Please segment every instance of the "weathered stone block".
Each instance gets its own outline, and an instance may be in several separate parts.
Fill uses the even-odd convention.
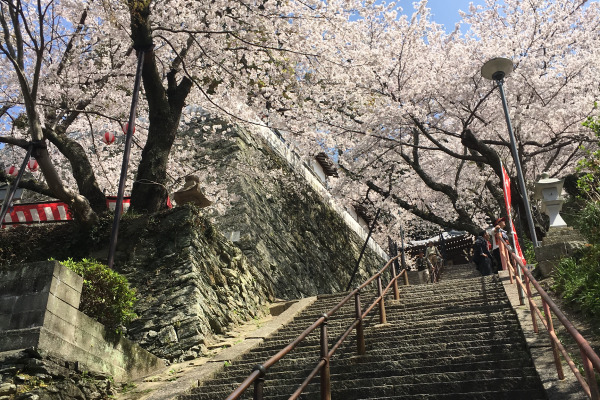
[[[77,320],[77,316],[79,312],[76,308],[62,299],[52,294],[51,293],[48,297],[46,308],[48,312],[55,315],[61,319],[70,323],[71,324],[76,324]]]
[[[57,314],[51,312],[47,312],[44,319],[44,328],[55,333],[57,336],[70,343],[74,343],[75,334],[76,328],[73,323],[73,319],[71,319],[71,322],[62,318]]]
[[[547,236],[543,239],[542,246],[535,248],[536,259],[538,262],[538,268],[543,277],[547,277],[551,275],[555,267],[561,258],[575,255],[580,249],[586,245],[585,240],[578,231],[570,227],[561,227],[559,228],[551,228],[548,232]]]
[[[77,309],[79,308],[81,296],[81,288],[79,291],[60,280],[55,277],[52,281],[50,288],[50,292],[55,296],[60,299],[67,304]]]
[[[39,327],[26,329],[9,330],[2,331],[0,335],[0,352],[2,352],[38,346],[41,328]]]
[[[73,271],[61,265],[57,262],[55,265],[53,272],[53,276],[57,279],[54,279],[72,288],[77,292],[81,293],[83,286],[83,278],[79,275]]]
[[[16,329],[31,328],[41,326],[44,318],[45,310],[36,310],[38,311],[33,311],[17,312],[12,314],[10,320],[9,324],[8,329]]]
[[[30,311],[42,311],[46,309],[46,305],[48,300],[48,292],[38,292],[36,293],[27,293],[17,297],[14,306],[14,311],[19,311],[23,312]]]
[[[3,295],[5,296],[0,296],[0,315],[4,315],[11,314],[13,310],[14,305],[17,301],[18,297],[14,295]],[[1,323],[0,326],[0,330],[1,330],[3,326]]]

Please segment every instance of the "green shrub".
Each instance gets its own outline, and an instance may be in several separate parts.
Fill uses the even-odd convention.
[[[118,333],[127,324],[137,317],[133,310],[134,305],[137,300],[134,290],[130,289],[127,279],[107,266],[93,259],[83,259],[77,262],[69,259],[60,263],[82,276],[84,280],[80,306],[80,311],[95,319],[110,329],[115,329]]]
[[[563,258],[555,270],[553,289],[560,293],[563,299],[579,308],[586,314],[594,318],[600,318],[600,245],[593,245],[584,249],[582,258]]]
[[[578,228],[581,232],[591,243],[600,244],[600,228],[599,224],[600,220],[600,201],[589,201],[581,211],[577,221]]]

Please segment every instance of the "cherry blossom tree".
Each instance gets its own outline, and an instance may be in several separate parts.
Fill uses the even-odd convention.
[[[418,3],[413,14],[399,16],[397,7],[382,5],[361,10],[358,18],[322,39],[321,49],[329,49],[328,58],[335,61],[324,68],[306,63],[299,85],[304,100],[298,114],[287,120],[288,131],[297,141],[306,140],[307,133],[324,148],[332,151],[346,173],[338,182],[339,197],[356,201],[369,190],[382,195],[373,207],[399,208],[439,225],[475,232],[503,209],[500,179],[502,161],[509,171],[513,171],[506,125],[498,91],[494,84],[480,77],[480,67],[489,59],[500,56],[511,58],[515,66],[505,85],[521,163],[530,186],[538,174],[547,170],[554,176],[569,173],[581,155],[580,145],[594,143],[593,135],[580,124],[587,116],[597,113],[593,105],[598,95],[599,3],[576,0],[558,2],[542,0],[525,2],[513,0],[499,1],[488,0],[484,6],[473,6],[463,14],[463,23],[469,27],[465,35],[458,28],[449,35],[432,21],[424,0]],[[522,204],[521,195],[513,180],[513,204]],[[311,133],[303,129],[306,124],[305,114],[311,114],[310,121],[316,128]]]
[[[99,136],[105,129],[118,133],[127,119],[136,52],[143,52],[143,100],[140,105],[132,163],[138,166],[134,176],[130,176],[133,209],[152,212],[166,207],[167,188],[184,171],[176,165],[171,175],[167,174],[172,147],[181,124],[196,118],[197,110],[221,115],[235,121],[256,120],[256,114],[245,104],[250,103],[256,107],[269,107],[269,96],[286,96],[294,71],[294,55],[305,54],[307,37],[320,34],[319,25],[337,18],[335,9],[326,17],[320,2],[232,2],[224,1],[183,3],[179,1],[58,1],[22,2],[7,0],[1,2],[3,39],[0,47],[6,80],[2,101],[3,132],[0,142],[25,148],[32,139],[41,145],[47,140],[53,146],[38,150],[37,156],[46,184],[38,180],[26,180],[21,186],[52,195],[73,205],[80,218],[87,219],[105,207],[103,190],[114,190],[119,163],[119,153],[99,143]],[[69,190],[76,185],[77,191]]]
[[[497,214],[501,204],[500,160],[512,171],[506,127],[497,89],[479,75],[480,66],[490,58],[501,56],[512,58],[516,66],[505,85],[522,163],[529,183],[544,169],[556,176],[570,170],[580,156],[579,145],[592,142],[593,136],[579,124],[596,111],[591,108],[597,97],[598,3],[576,0],[489,1],[462,14],[468,33],[446,33],[432,20],[424,0],[408,15],[393,3],[341,1],[276,2],[216,1],[206,3],[140,0],[92,2],[47,0],[38,7],[9,0],[2,0],[2,95],[3,131],[0,142],[23,147],[32,139],[49,141],[47,151],[57,173],[52,176],[50,165],[41,165],[47,186],[31,179],[24,184],[62,199],[88,201],[96,212],[104,207],[103,191],[115,192],[121,154],[119,147],[103,145],[98,137],[106,130],[118,133],[117,144],[129,109],[136,51],[144,51],[142,100],[139,106],[132,163],[128,187],[136,210],[155,211],[164,207],[168,191],[194,168],[176,160],[190,160],[190,141],[177,136],[192,122],[206,123],[205,134],[219,140],[223,124],[267,125],[279,131],[296,150],[308,156],[324,150],[330,153],[344,172],[333,188],[340,200],[352,204],[368,196],[372,207],[384,209],[390,231],[397,232],[397,225],[419,217],[441,226],[475,231],[485,218]],[[61,196],[49,177],[59,175],[70,196]],[[521,197],[515,184],[513,191],[517,203]],[[25,79],[19,80],[19,67]]]

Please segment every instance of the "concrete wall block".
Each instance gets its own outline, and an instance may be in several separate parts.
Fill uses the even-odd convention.
[[[18,298],[18,296],[14,295],[2,295],[4,296],[0,296],[0,315],[8,315],[12,314],[14,306]],[[2,329],[2,325],[0,325],[0,330]]]
[[[63,320],[75,325],[77,324],[79,311],[73,306],[67,302],[63,301],[63,299],[53,295],[51,292],[48,297],[47,307],[47,311],[57,316]]]
[[[13,313],[17,312],[40,311],[44,311],[47,305],[49,292],[45,291],[34,293],[25,293],[21,296],[17,296],[15,304],[14,303]]]
[[[38,346],[41,327],[36,327],[36,328],[12,330],[4,330],[0,336],[0,352],[15,350]]]
[[[58,279],[59,281],[72,288],[79,293],[83,292],[82,291],[83,283],[83,279],[81,276],[59,263],[56,264],[53,273],[54,278]]]
[[[116,366],[109,356],[106,353],[102,358],[92,354],[77,346],[64,340],[50,331],[43,329],[40,334],[39,347],[50,353],[63,357],[78,361],[80,366],[80,370],[87,370],[105,373],[112,376],[117,380],[122,379],[127,375],[124,369]]]
[[[53,276],[50,288],[50,292],[55,296],[76,309],[78,309],[80,304],[81,295],[81,291],[78,291],[65,283],[55,276]],[[60,266],[65,269],[67,268]]]
[[[8,328],[9,330],[15,329],[32,328],[42,326],[44,320],[45,310],[38,310],[36,311],[30,311],[13,313],[11,316]]]
[[[45,316],[44,321],[43,327],[47,330],[51,332],[55,335],[70,343],[75,344],[76,327],[73,323],[62,318],[61,314],[56,314],[51,312],[47,312]]]
[[[0,274],[0,292],[3,295],[20,295],[24,293],[46,292],[49,291],[51,281],[50,279],[51,275],[34,275],[27,277],[10,277],[5,274]]]
[[[76,316],[77,320],[75,324],[79,329],[85,331],[86,333],[95,337],[101,338],[105,337],[107,333],[105,326],[94,319],[79,311]]]
[[[10,322],[11,318],[11,314],[0,314],[0,332],[2,332],[6,330],[9,330]]]

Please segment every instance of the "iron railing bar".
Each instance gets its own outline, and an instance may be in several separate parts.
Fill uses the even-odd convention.
[[[237,399],[243,394],[245,390],[247,390],[254,381],[261,375],[260,371],[256,370],[251,373],[226,399],[227,400],[233,400]]]
[[[299,388],[290,396],[289,400],[294,400],[298,398],[302,393],[304,389],[308,386],[311,381],[319,372],[324,365],[325,367],[326,361],[322,358],[317,365],[311,372],[303,382]]]
[[[311,326],[304,331],[293,341],[273,356],[262,365],[267,369],[284,356],[292,350],[313,331],[321,325],[326,319],[323,315],[315,321]]]
[[[542,299],[547,303],[551,310],[580,347],[582,347],[584,351],[598,372],[600,372],[600,357],[596,354],[587,341],[578,331],[556,305],[545,291],[534,278],[530,271],[525,267],[520,259],[511,253],[511,257],[516,261],[519,266],[528,277]]]
[[[563,356],[567,364],[572,371],[576,378],[579,382],[586,393],[588,397],[591,397],[591,392],[589,386],[575,364],[560,340],[557,336],[555,332],[548,332],[552,339],[555,343]]]
[[[399,254],[388,261],[383,268],[376,273],[370,278],[358,287],[353,290],[328,312],[325,314],[330,317],[345,304],[348,300],[354,296],[356,292],[361,290],[383,273],[391,264],[395,260],[399,258]]]
[[[376,279],[387,270],[393,261],[394,261],[400,256],[398,255],[391,259],[376,273],[372,276],[366,281],[357,288],[358,290],[362,289],[372,282]]]
[[[550,317],[553,312],[575,342],[579,348],[583,362],[587,365],[592,364],[593,369],[600,373],[600,358],[585,339],[562,312],[533,276],[531,272],[527,269],[520,258],[512,252],[508,252],[510,258],[515,264],[514,266],[509,264],[508,271],[510,276],[514,267],[516,281],[519,287],[526,290],[524,282],[519,277],[517,272],[521,271],[535,288],[540,296],[545,309]],[[594,386],[594,395],[592,392],[592,386],[595,382],[588,383],[583,377],[565,348],[556,334],[550,326],[550,322],[546,322],[544,317],[534,301],[531,293],[527,291],[528,301],[537,314],[549,335],[551,340],[556,346],[564,358],[567,364],[582,387],[588,397],[594,399],[598,397],[596,386]],[[586,374],[589,380],[595,379],[593,371],[589,372],[586,368]],[[559,378],[562,378],[562,368],[557,364],[557,369],[559,374]],[[506,246],[506,244],[501,238],[501,242]]]
[[[376,299],[366,310],[362,315],[361,318],[364,319],[369,313],[371,311],[377,306],[382,296],[380,296],[376,298]]]
[[[572,359],[554,332],[550,332],[548,325],[541,311],[534,302],[536,313],[540,320],[544,326],[552,341],[554,341],[562,355],[578,381],[579,381],[583,388],[588,394],[588,398],[590,392],[588,384],[580,373]]]
[[[388,261],[379,271],[357,288],[352,291],[327,313],[318,319],[308,328],[304,331],[293,341],[261,365],[267,370],[291,351],[303,340],[327,319],[328,319],[347,302],[351,298],[368,284],[372,282],[384,272],[400,255],[397,255]],[[259,371],[253,371],[225,400],[237,400],[243,393],[260,375]],[[379,296],[368,310],[360,318],[364,318],[368,313],[381,299],[386,292]],[[356,328],[355,322],[360,321],[356,318],[352,325]],[[396,279],[403,275],[400,273]]]

